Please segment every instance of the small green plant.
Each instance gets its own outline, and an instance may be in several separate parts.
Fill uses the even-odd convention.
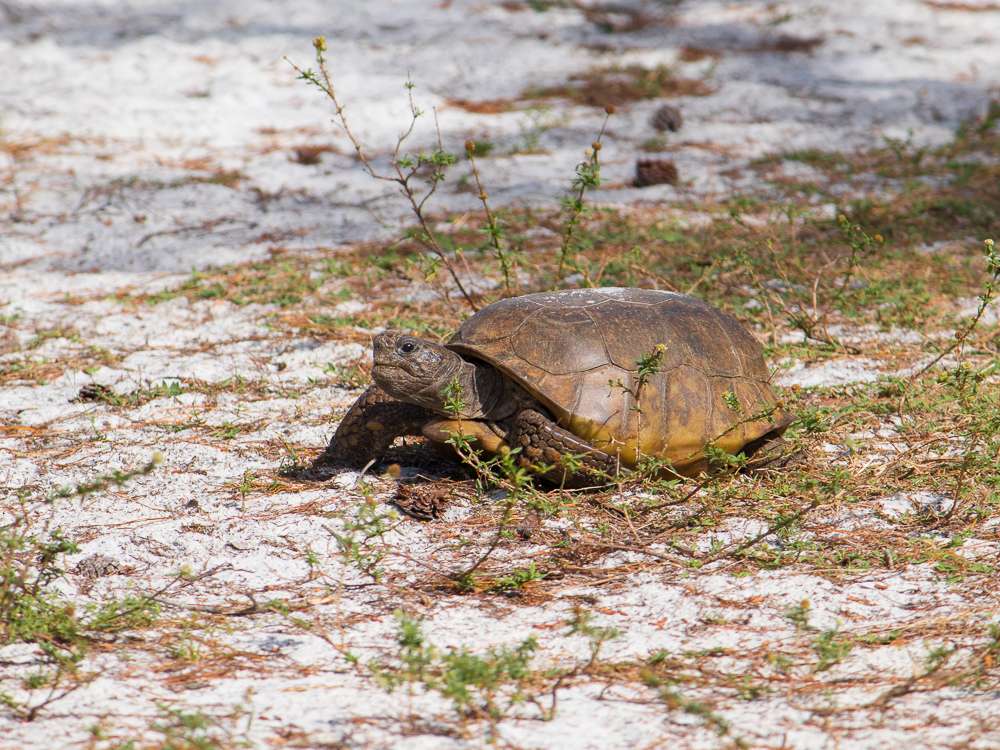
[[[884,239],[880,234],[870,235],[858,223],[852,223],[845,215],[841,214],[836,218],[841,231],[850,248],[850,254],[842,276],[835,292],[835,298],[839,303],[849,290],[854,276],[860,263],[870,257],[876,248],[884,243]]]
[[[163,707],[161,711],[161,719],[153,724],[151,728],[163,736],[163,742],[165,747],[189,750],[221,750],[222,745],[214,735],[215,722],[203,713]]]
[[[808,599],[804,599],[800,603],[788,608],[783,615],[800,630],[804,630],[811,629],[809,624],[811,605]]]
[[[665,687],[660,689],[660,700],[671,710],[680,710],[690,715],[697,717],[713,728],[720,737],[729,734],[731,727],[730,723],[722,716],[713,710],[705,703],[686,697],[678,689]]]
[[[514,592],[520,590],[527,584],[534,581],[542,580],[545,576],[544,572],[538,570],[534,562],[531,562],[526,568],[517,568],[510,573],[495,580],[490,589],[500,592]]]
[[[536,154],[542,152],[541,143],[541,137],[559,123],[559,118],[553,114],[551,106],[540,104],[531,107],[525,111],[525,118],[519,125],[519,131],[520,139],[511,150],[511,154]]]
[[[444,248],[425,211],[425,206],[445,178],[447,170],[458,158],[444,149],[438,131],[438,142],[435,150],[414,155],[402,153],[403,146],[413,133],[418,119],[425,113],[417,107],[413,96],[414,84],[408,80],[405,85],[409,103],[411,119],[409,125],[399,136],[392,155],[392,170],[389,174],[378,171],[361,142],[352,130],[335,88],[326,63],[327,40],[321,36],[312,40],[317,70],[303,69],[289,61],[301,80],[319,89],[333,104],[336,118],[343,131],[347,136],[364,168],[373,179],[396,183],[408,203],[419,225],[419,231],[413,236],[449,275],[455,287],[472,310],[478,309],[478,304],[462,279],[454,260]]]
[[[727,407],[733,411],[739,413],[743,411],[742,405],[740,403],[737,394],[732,391],[727,391],[723,396],[723,400]]]
[[[190,710],[160,704],[157,719],[150,724],[149,729],[152,733],[158,735],[156,747],[165,750],[226,750],[239,747],[251,747],[246,735],[253,717],[247,706],[242,704],[232,708],[228,713],[213,716],[198,710]],[[117,749],[147,747],[131,740]],[[242,731],[237,730],[231,725],[241,721],[246,724]]]
[[[127,596],[119,600],[114,600],[87,608],[88,616],[84,623],[87,630],[97,632],[112,633],[137,628],[147,627],[152,624],[158,619],[160,612],[160,605],[155,600],[145,596]]]
[[[424,113],[416,105],[413,94],[414,84],[408,80],[405,85],[412,119],[397,140],[392,156],[390,172],[379,171],[349,124],[328,68],[326,58],[327,43],[325,37],[316,37],[313,41],[316,69],[305,69],[288,60],[300,79],[320,90],[333,103],[336,120],[352,145],[365,171],[374,179],[396,183],[408,203],[418,226],[409,236],[422,246],[425,252],[417,262],[427,279],[433,278],[439,268],[445,269],[454,287],[473,311],[480,309],[479,294],[470,287],[466,254],[477,248],[455,242],[435,229],[427,214],[428,203],[446,178],[448,169],[457,162],[457,156],[445,150],[437,127],[437,143],[434,149],[416,154],[403,153],[403,146],[414,133],[417,122]],[[562,277],[566,268],[572,265],[578,249],[577,233],[585,211],[584,197],[587,192],[600,186],[600,151],[608,120],[614,108],[608,105],[603,123],[584,160],[577,165],[569,192],[563,199],[563,227],[558,257],[558,276]],[[487,154],[489,150],[485,143],[469,140],[465,144],[465,152],[484,216],[485,247],[495,260],[501,272],[504,294],[510,296],[518,292],[516,268],[518,257],[507,240],[504,225],[489,203],[488,194],[482,182],[476,158]],[[528,150],[536,150],[544,116],[539,115],[526,140]],[[589,274],[588,268],[580,267],[583,274]]]
[[[704,451],[708,464],[712,471],[736,471],[743,467],[747,462],[747,458],[745,454],[741,452],[736,454],[731,453],[711,443],[705,446]]]
[[[323,372],[331,376],[338,386],[349,388],[360,388],[368,384],[369,380],[363,371],[356,365],[346,365],[335,363],[326,363],[323,368]]]
[[[282,440],[282,445],[284,450],[284,454],[278,472],[279,476],[294,476],[301,472],[306,465],[300,458],[297,450],[287,440]]]
[[[532,636],[513,647],[493,648],[479,655],[465,648],[453,649],[443,652],[426,641],[420,622],[401,611],[397,611],[397,647],[395,655],[389,660],[370,663],[370,670],[375,679],[385,690],[392,692],[403,685],[418,686],[450,700],[456,712],[463,717],[487,719],[493,723],[507,716],[512,709],[527,698],[526,690],[534,674],[530,665],[539,644]]]
[[[648,382],[650,377],[662,371],[663,364],[663,359],[667,349],[667,344],[661,343],[655,346],[653,350],[639,358],[636,363],[637,372],[636,395],[636,399],[640,395],[643,388]]]
[[[178,380],[166,380],[154,385],[140,388],[125,394],[117,394],[108,387],[99,385],[86,386],[80,395],[87,400],[105,403],[111,406],[134,408],[159,398],[173,398],[181,395],[185,392],[183,383]]]
[[[605,108],[605,119],[596,138],[587,152],[584,160],[577,165],[575,176],[572,181],[570,192],[562,199],[562,207],[564,215],[562,236],[558,256],[557,278],[562,278],[565,269],[573,264],[577,248],[577,231],[586,209],[584,198],[587,192],[601,186],[600,153],[602,146],[602,139],[606,130],[608,120],[615,110],[610,105]]]
[[[590,653],[588,661],[579,671],[584,673],[590,670],[598,661],[605,644],[620,637],[622,631],[612,626],[603,626],[594,624],[592,613],[580,607],[576,607],[573,612],[573,616],[569,623],[569,634],[574,635],[580,635],[588,639]]]
[[[446,412],[454,418],[461,417],[467,405],[464,399],[462,384],[456,376],[446,385],[441,394],[444,399],[444,407]]]
[[[200,645],[189,637],[183,637],[170,647],[170,653],[172,658],[185,662],[194,663],[200,661],[203,657],[203,653]]]
[[[851,651],[853,647],[853,642],[840,636],[836,628],[823,631],[813,642],[813,648],[818,657],[818,661],[815,667],[815,672],[821,672],[827,670],[844,659]]]
[[[367,497],[356,509],[352,518],[344,519],[341,531],[332,533],[344,561],[375,581],[380,581],[384,573],[381,564],[386,555],[383,538],[399,521],[399,515],[393,511],[385,512],[381,511],[373,497]]]
[[[237,437],[240,433],[242,429],[240,425],[225,421],[216,427],[213,433],[214,437],[224,440],[231,440]]]
[[[161,459],[157,456],[144,466],[133,471],[117,471],[77,485],[60,488],[42,500],[20,497],[11,522],[0,528],[0,642],[35,641],[46,644],[73,643],[81,626],[71,606],[49,592],[49,585],[64,574],[59,562],[63,555],[77,551],[76,543],[64,536],[60,529],[47,529],[47,521],[37,526],[35,516],[39,511],[59,500],[90,495],[150,473]],[[103,630],[116,617],[101,609],[95,612],[91,625]],[[130,603],[123,612],[130,611]]]
[[[470,165],[478,194],[483,210],[485,225],[482,231],[486,236],[490,246],[501,270],[506,296],[512,296],[515,292],[515,258],[505,240],[503,227],[489,204],[488,194],[483,185],[475,158],[477,152],[481,147],[474,141],[469,140],[465,145],[466,155]]]

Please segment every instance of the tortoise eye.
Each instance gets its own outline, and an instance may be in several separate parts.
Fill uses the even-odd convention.
[[[399,345],[399,350],[404,353],[411,353],[417,348],[415,343],[411,341],[405,341]]]

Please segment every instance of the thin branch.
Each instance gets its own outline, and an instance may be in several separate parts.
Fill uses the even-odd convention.
[[[489,204],[488,195],[483,185],[474,155],[476,148],[476,143],[470,139],[465,145],[466,152],[477,189],[477,195],[482,205],[486,220],[486,231],[503,275],[505,292],[507,296],[513,296],[513,291],[511,280],[512,263],[508,250],[501,245],[502,230]]]
[[[567,262],[575,232],[584,209],[583,199],[587,189],[599,186],[600,182],[600,164],[599,155],[602,145],[602,139],[606,131],[606,127],[610,117],[614,112],[614,108],[609,105],[605,110],[606,115],[598,134],[585,161],[577,165],[576,176],[571,187],[572,192],[567,199],[568,215],[564,228],[559,254],[559,261],[557,273],[557,278],[561,278]]]
[[[994,240],[988,238],[984,243],[984,251],[987,261],[987,271],[992,274],[985,286],[983,293],[979,297],[980,303],[973,318],[965,328],[955,333],[954,341],[929,362],[908,378],[911,382],[919,378],[944,358],[963,345],[977,327],[994,298],[996,294],[997,285],[1000,280],[1000,254],[996,249]]]
[[[412,92],[414,86],[408,78],[406,85],[411,115],[411,120],[407,129],[400,134],[393,152],[392,165],[395,175],[380,174],[375,168],[362,143],[351,128],[343,105],[338,96],[327,67],[325,55],[326,41],[324,37],[316,37],[313,42],[319,73],[301,68],[285,56],[285,61],[299,74],[299,78],[319,88],[333,104],[338,123],[350,141],[365,171],[373,178],[396,183],[406,199],[421,228],[417,239],[424,247],[439,259],[467,304],[474,311],[480,309],[472,295],[462,282],[452,262],[438,240],[423,211],[424,204],[436,190],[437,184],[444,177],[437,163],[426,193],[420,200],[410,182],[424,164],[420,158],[410,168],[404,167],[400,154],[404,142],[412,135],[417,119],[423,114],[416,106]],[[444,153],[440,146],[440,134],[439,130],[439,154]]]

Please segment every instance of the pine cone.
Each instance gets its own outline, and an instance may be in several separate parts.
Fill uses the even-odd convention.
[[[681,111],[676,107],[668,104],[662,106],[656,110],[651,119],[651,124],[657,131],[662,132],[668,130],[672,132],[676,132],[683,126],[683,119]]]
[[[677,167],[673,161],[660,159],[639,159],[636,164],[636,175],[634,183],[636,187],[643,187],[660,184],[676,185],[679,178]]]
[[[425,521],[436,519],[446,510],[453,498],[453,492],[451,487],[438,484],[399,484],[393,502],[395,506],[406,515],[416,519]]]
[[[131,569],[111,557],[101,554],[92,554],[79,562],[72,571],[85,578],[90,579],[113,575],[119,575]]]

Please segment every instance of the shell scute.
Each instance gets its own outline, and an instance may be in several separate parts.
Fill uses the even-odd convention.
[[[467,341],[475,346],[510,338],[532,313],[542,309],[542,305],[522,297],[501,300],[485,308],[466,320],[449,342],[457,345]]]
[[[552,374],[567,374],[581,372],[605,365],[608,361],[600,331],[594,324],[586,309],[577,307],[548,307],[529,315],[511,338],[512,352],[521,359]],[[573,346],[567,346],[567,342],[573,342]]]

